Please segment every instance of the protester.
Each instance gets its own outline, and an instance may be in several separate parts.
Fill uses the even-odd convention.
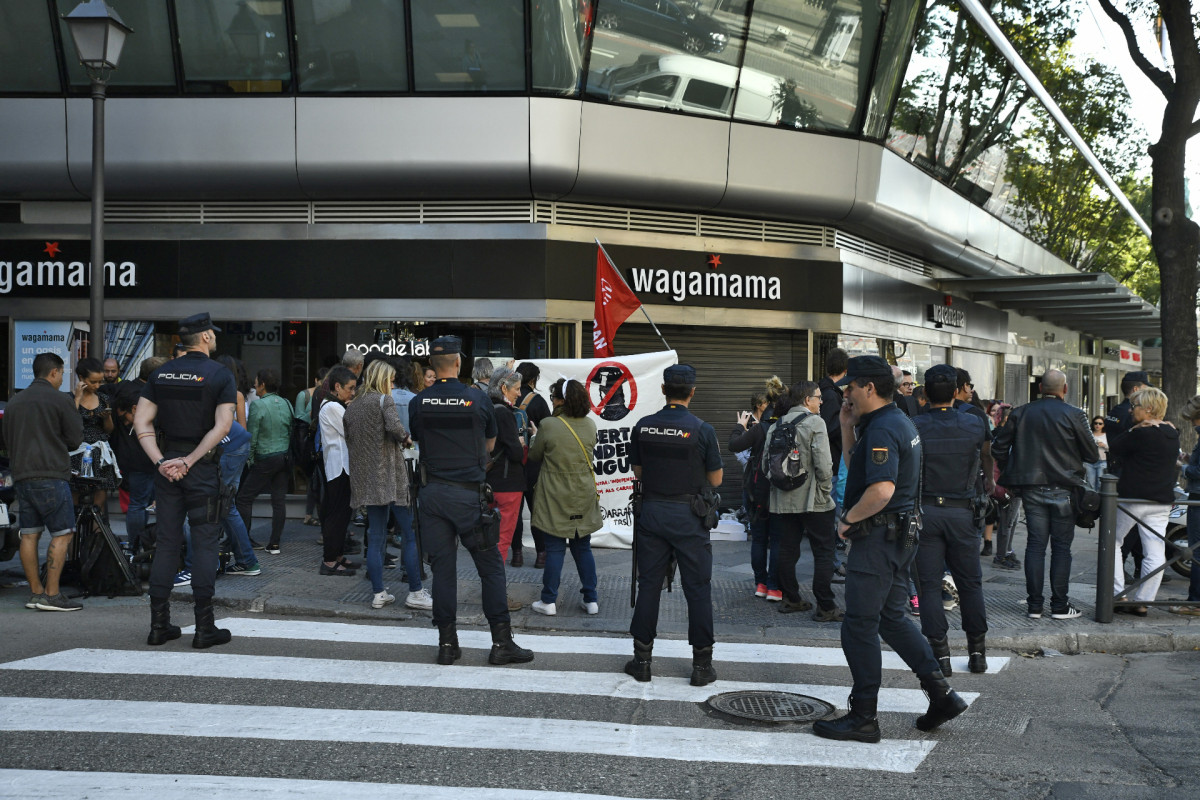
[[[75,517],[70,488],[71,462],[68,453],[78,447],[83,439],[83,421],[71,397],[59,391],[64,379],[64,362],[57,354],[47,352],[35,355],[32,365],[34,381],[7,403],[3,417],[3,435],[8,448],[15,493],[20,509],[20,561],[31,593],[25,608],[47,611],[72,611],[82,609],[82,604],[61,595],[59,583],[75,528]],[[51,538],[46,557],[45,583],[39,572],[38,548],[41,535],[48,528]]]
[[[536,392],[536,386],[540,376],[540,370],[536,364],[527,361],[519,364],[515,369],[521,376],[520,396],[514,406],[524,412],[533,426],[539,425],[543,419],[551,415],[551,409],[542,396]],[[540,465],[535,462],[527,467],[525,476],[526,484],[524,499],[531,512],[534,504]],[[537,570],[544,568],[546,556],[544,533],[531,523],[530,528],[536,554],[534,566]],[[512,566],[523,566],[523,519],[519,519],[512,540],[513,559]]]
[[[1091,423],[1091,431],[1099,452],[1100,460],[1096,462],[1085,465],[1088,485],[1095,491],[1100,491],[1100,477],[1106,471],[1109,446],[1108,439],[1105,429],[1105,419],[1101,416],[1095,416]]]
[[[1197,440],[1190,456],[1185,463],[1183,471],[1189,500],[1200,501],[1200,394],[1188,401],[1180,415],[1194,426]],[[1187,520],[1188,546],[1194,548],[1187,601],[1200,603],[1200,551],[1195,550],[1200,543],[1200,506],[1187,506]],[[1177,606],[1170,609],[1177,613],[1192,616],[1200,616],[1200,606]]]
[[[1134,590],[1132,599],[1142,603],[1153,602],[1162,579],[1161,567],[1165,564],[1165,538],[1177,480],[1180,433],[1170,422],[1165,421],[1168,402],[1165,393],[1153,387],[1145,387],[1129,395],[1133,425],[1126,434],[1112,443],[1112,453],[1123,464],[1116,491],[1123,500],[1118,504],[1117,531],[1123,531],[1134,525],[1140,536],[1143,554],[1140,576],[1144,582]],[[1122,557],[1119,552],[1115,554],[1114,591],[1118,599],[1124,594],[1125,580]],[[1148,616],[1148,607],[1140,606],[1116,606],[1115,611],[1142,617]]]
[[[779,528],[770,524],[770,494],[766,477],[762,467],[762,458],[768,428],[775,418],[775,404],[787,391],[778,376],[772,376],[761,390],[751,396],[751,410],[739,412],[737,422],[730,435],[728,447],[734,453],[747,453],[743,475],[743,506],[747,511],[755,596],[777,602],[782,601],[783,595],[778,576],[780,539]]]
[[[299,391],[294,406],[295,418],[307,424],[309,431],[317,424],[313,414],[316,393],[329,371],[325,366],[317,371],[312,387]],[[303,525],[319,527],[321,522],[314,514],[319,503],[323,480],[314,479],[313,469],[304,470],[307,485]]]
[[[437,379],[437,372],[431,367],[425,367],[422,372],[423,380],[423,388],[428,388],[432,386]]]
[[[251,451],[251,434],[237,422],[233,421],[228,435],[221,440],[222,451],[219,464],[223,503],[226,507],[221,526],[229,539],[234,562],[225,569],[225,574],[252,577],[261,574],[262,568],[254,553],[253,545],[246,525],[235,502],[243,475],[243,470]]]
[[[272,513],[272,524],[266,552],[277,555],[280,551],[281,536],[286,518],[285,498],[291,469],[290,453],[293,412],[291,404],[279,395],[280,381],[278,372],[270,367],[259,370],[255,380],[255,390],[259,398],[250,408],[247,429],[251,436],[251,444],[248,462],[250,468],[238,491],[237,508],[248,530],[252,532],[252,510],[254,501],[263,491],[270,490]]]
[[[492,374],[489,388],[497,425],[496,445],[488,456],[487,481],[493,492],[494,506],[499,509],[501,516],[499,547],[502,560],[506,559],[517,523],[526,486],[526,445],[513,407],[519,395],[521,379],[520,374],[501,367]]]
[[[347,368],[355,377],[356,381],[361,375],[365,367],[365,357],[363,353],[356,348],[349,348],[343,354],[341,361],[341,365]]]
[[[110,440],[125,483],[128,489],[129,501],[125,519],[127,537],[126,550],[132,555],[138,552],[147,523],[147,510],[154,501],[154,477],[156,469],[138,442],[133,425],[137,406],[143,387],[136,381],[125,381],[120,384],[113,398],[113,410],[116,418]]]
[[[105,514],[107,491],[117,487],[116,462],[109,445],[109,435],[113,430],[113,419],[110,399],[98,391],[101,385],[103,367],[100,361],[94,358],[83,358],[78,361],[75,371],[78,379],[74,393],[75,405],[83,426],[83,445],[71,455],[71,471],[82,477],[82,469],[85,452],[90,451],[92,480],[85,483],[76,481],[74,485],[78,495],[78,504],[97,504]]]
[[[476,358],[473,368],[471,378],[475,387],[486,393],[489,393],[489,384],[494,368],[492,361],[488,358]]]
[[[999,465],[993,460],[993,477],[994,485],[993,496],[997,504],[996,540],[993,561],[994,568],[1009,570],[1021,569],[1022,563],[1016,556],[1012,546],[1016,527],[1021,516],[1022,500],[1019,494],[1012,493],[999,483],[1000,475]],[[1012,412],[1012,406],[1005,403],[997,407],[998,417],[996,426],[997,430],[1007,424]]]
[[[349,471],[349,456],[344,433],[343,419],[347,405],[354,396],[357,385],[356,375],[344,365],[332,368],[326,379],[330,392],[328,397],[320,406],[318,414],[319,432],[325,484],[320,515],[323,535],[323,560],[318,574],[330,576],[347,576],[355,574],[358,564],[344,558],[347,531],[352,513]]]
[[[842,460],[842,446],[839,416],[843,401],[843,392],[838,383],[845,375],[849,358],[847,352],[840,348],[834,348],[826,354],[825,361],[826,376],[818,382],[822,397],[820,415],[826,423],[834,475],[839,473],[838,463]]]
[[[104,396],[111,406],[114,397],[120,381],[120,367],[119,362],[114,358],[110,357],[104,360],[102,370],[102,384],[97,388],[98,393]]]
[[[545,533],[546,556],[541,597],[531,605],[536,612],[552,616],[557,613],[557,599],[565,552],[569,547],[580,577],[582,598],[579,606],[588,615],[599,613],[596,564],[591,549],[591,534],[603,525],[593,465],[593,456],[597,435],[595,423],[589,418],[590,403],[587,391],[578,380],[570,380],[563,384],[561,413],[544,419],[530,450],[529,459],[542,465],[539,480],[542,489],[535,495],[531,524]]]
[[[248,397],[252,388],[244,365],[241,361],[229,355],[223,354],[215,357],[216,361],[226,367],[234,377],[236,389],[235,413],[234,420],[244,427],[248,426]]]

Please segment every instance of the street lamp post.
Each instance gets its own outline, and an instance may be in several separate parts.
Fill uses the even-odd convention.
[[[79,58],[91,81],[91,95],[93,102],[91,237],[90,338],[89,355],[102,359],[105,355],[104,304],[104,285],[105,281],[103,229],[104,221],[104,105],[107,81],[117,67],[125,39],[132,31],[103,0],[85,0],[72,11],[64,16]]]

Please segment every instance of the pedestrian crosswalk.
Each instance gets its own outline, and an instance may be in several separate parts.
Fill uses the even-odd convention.
[[[437,633],[429,628],[231,617],[220,622],[235,635],[230,647],[202,652],[181,648],[73,648],[0,664],[0,685],[9,686],[18,674],[42,678],[24,685],[55,687],[58,674],[75,692],[14,692],[0,699],[0,736],[42,733],[58,736],[165,737],[164,741],[201,740],[216,753],[246,741],[269,742],[290,753],[300,741],[318,746],[393,745],[435,750],[449,760],[484,751],[598,758],[615,773],[687,763],[748,768],[801,767],[913,773],[937,747],[939,737],[898,730],[878,745],[815,738],[807,726],[744,726],[707,715],[701,704],[716,693],[747,690],[782,691],[812,696],[844,708],[849,676],[840,648],[720,642],[717,649],[718,683],[692,688],[678,659],[691,659],[686,641],[658,640],[654,681],[640,684],[619,671],[631,648],[627,636],[519,635],[520,644],[537,652],[540,660],[519,668],[483,667],[482,652],[491,644],[487,631],[460,630],[464,661],[448,668],[430,663]],[[162,773],[137,776],[138,793],[155,797],[310,797],[471,797],[475,800],[537,800],[544,797],[599,798],[607,795],[507,788]],[[29,770],[0,758],[0,795],[30,797],[129,797],[130,780],[121,772],[81,772],[59,767]],[[915,688],[883,688],[878,711],[910,715],[924,712],[928,700]],[[785,676],[817,676],[811,683],[741,680],[763,664],[796,665]],[[111,688],[144,684],[159,687],[151,697]],[[204,686],[245,687],[246,693],[220,697]],[[894,654],[885,653],[884,670],[907,670]],[[337,703],[314,706],[310,696],[337,696]],[[990,675],[1002,670],[1009,660],[992,656]],[[978,692],[960,692],[968,704],[980,697]],[[496,702],[497,694],[531,699]],[[379,700],[403,696],[406,703]]]

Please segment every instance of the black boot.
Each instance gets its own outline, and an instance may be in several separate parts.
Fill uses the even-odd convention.
[[[502,665],[510,663],[524,663],[531,662],[534,658],[534,654],[531,650],[520,648],[513,640],[509,622],[491,624],[493,643],[488,660],[491,665]]]
[[[985,634],[978,634],[976,635],[968,634],[967,639],[969,658],[968,667],[970,672],[975,673],[985,673],[987,669],[985,638]]]
[[[172,625],[170,619],[170,605],[168,599],[151,599],[151,630],[147,638],[147,645],[157,646],[181,637],[181,629],[177,626]]]
[[[921,686],[930,700],[930,705],[925,715],[917,718],[915,724],[918,729],[924,731],[931,731],[960,714],[967,709],[967,704],[949,685],[942,675],[936,673],[920,677]]]
[[[990,556],[993,554],[993,544],[991,540],[985,540],[980,554],[982,558],[983,557]]]
[[[950,649],[947,637],[944,636],[939,639],[931,637],[927,637],[935,658],[937,659],[943,676],[949,678],[952,674],[952,669],[950,659]]]
[[[877,707],[877,699],[863,700],[851,697],[849,702],[850,710],[846,715],[830,720],[819,720],[813,724],[813,732],[823,738],[846,741],[850,740],[868,743],[877,743],[882,739],[876,715]]]
[[[634,638],[634,658],[625,664],[624,671],[639,682],[650,682],[651,676],[653,642],[643,643]]]
[[[192,647],[198,649],[205,649],[213,646],[227,643],[231,641],[231,634],[229,630],[217,628],[214,621],[214,612],[210,601],[202,605],[198,603],[195,607],[195,616],[196,624]]]
[[[440,665],[451,665],[462,656],[458,640],[455,622],[445,625],[439,625],[439,646],[436,663]]]
[[[702,648],[693,647],[693,667],[690,682],[692,686],[704,686],[717,680],[717,676],[712,664],[713,646]]]

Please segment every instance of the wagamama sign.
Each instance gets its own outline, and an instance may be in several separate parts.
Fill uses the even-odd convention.
[[[709,272],[642,268],[629,269],[632,289],[636,292],[646,292],[671,296],[676,302],[682,302],[691,297],[740,298],[777,300],[781,299],[781,283],[779,278],[755,275],[728,274],[714,271]]]
[[[14,288],[31,287],[82,287],[91,285],[91,264],[79,261],[46,260],[42,261],[0,261],[0,294],[10,294]],[[105,283],[110,287],[129,287],[137,285],[136,262],[124,261],[119,263],[107,261],[104,265]]]

